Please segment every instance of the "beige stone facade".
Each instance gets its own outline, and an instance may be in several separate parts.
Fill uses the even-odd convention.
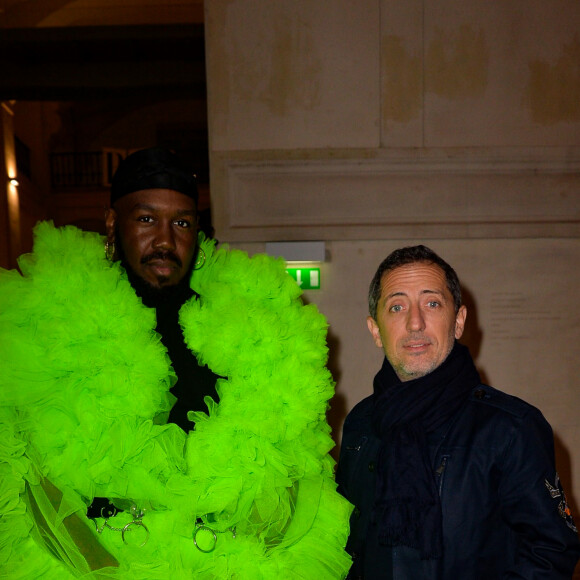
[[[393,248],[419,242],[429,245],[455,267],[465,286],[468,318],[465,338],[487,383],[537,404],[554,427],[559,468],[575,513],[580,514],[580,313],[577,297],[580,278],[580,10],[578,1],[398,0],[228,0],[155,2],[84,0],[75,1],[8,0],[0,17],[0,25],[8,28],[192,22],[204,21],[213,224],[219,241],[254,252],[264,251],[266,241],[325,241],[327,260],[321,266],[321,289],[305,292],[306,300],[316,303],[329,320],[330,363],[338,385],[331,416],[338,440],[344,414],[371,390],[373,377],[382,360],[366,329],[366,289],[377,265]],[[106,140],[96,137],[99,145],[115,146],[129,130],[146,131],[142,115],[109,126]],[[28,204],[29,221],[45,212],[41,197]],[[1,258],[7,260],[10,229],[0,234]],[[1,202],[0,219],[6,225],[9,215],[7,202]],[[75,200],[60,200],[74,213]],[[34,106],[17,103],[15,110],[30,110]],[[104,192],[91,211],[100,212]]]

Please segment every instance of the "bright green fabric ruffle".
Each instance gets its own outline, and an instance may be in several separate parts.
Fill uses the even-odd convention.
[[[241,251],[215,250],[213,242],[200,239],[208,260],[192,277],[192,286],[201,297],[184,305],[180,315],[186,341],[200,360],[225,379],[218,381],[219,405],[208,398],[208,413],[195,413],[196,430],[186,434],[174,424],[164,424],[173,399],[168,390],[176,379],[155,327],[155,311],[142,306],[120,267],[105,260],[101,237],[69,227],[56,229],[46,222],[37,227],[34,253],[21,259],[22,276],[14,271],[0,271],[0,350],[3,358],[0,391],[0,578],[159,578],[242,579],[343,578],[351,563],[345,551],[350,505],[336,493],[329,451],[333,445],[325,415],[333,384],[326,367],[326,323],[315,307],[301,304],[298,285],[285,273],[283,263],[261,255],[250,258]],[[132,504],[146,511],[142,521],[151,535],[143,548],[138,546],[144,527],[132,525],[129,545],[123,543],[120,532],[105,529],[99,535],[83,512],[94,496],[109,497],[126,511]],[[97,540],[120,564],[94,572],[69,535],[67,522],[78,517],[93,541]],[[201,517],[218,536],[214,552],[202,553],[192,543],[196,520]],[[109,520],[118,529],[132,521],[128,510]],[[64,496],[55,500],[46,483],[51,482]]]

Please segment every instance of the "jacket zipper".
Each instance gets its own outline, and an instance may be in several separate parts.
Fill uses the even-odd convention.
[[[437,484],[439,495],[441,495],[442,489],[443,480],[443,476],[447,463],[449,456],[445,454],[442,458],[440,466],[435,470],[435,473]]]

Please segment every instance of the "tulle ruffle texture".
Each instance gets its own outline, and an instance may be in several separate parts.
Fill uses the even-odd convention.
[[[298,285],[285,273],[283,263],[261,255],[250,258],[241,251],[215,250],[212,242],[200,239],[207,258],[202,268],[194,272],[191,285],[201,297],[183,306],[180,318],[188,345],[218,376],[219,404],[207,398],[208,413],[195,413],[196,430],[186,434],[175,425],[164,423],[173,400],[169,390],[175,379],[164,348],[155,332],[155,312],[141,305],[119,265],[106,261],[100,236],[68,227],[59,230],[45,222],[36,227],[35,252],[20,259],[21,272],[0,270],[0,349],[3,359],[0,390],[0,578],[247,579],[344,578],[351,563],[345,551],[350,506],[335,490],[332,461],[328,454],[333,444],[324,415],[334,386],[326,365],[326,323],[315,307],[301,304]],[[104,528],[100,534],[84,514],[93,497],[107,497],[125,511],[108,521],[111,526],[126,533]],[[132,523],[131,505],[144,512],[140,523]],[[195,537],[204,553],[193,542],[196,523],[203,526]]]

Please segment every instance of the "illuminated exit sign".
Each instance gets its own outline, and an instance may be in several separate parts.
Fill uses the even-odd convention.
[[[320,289],[320,268],[310,268],[306,267],[304,268],[287,268],[287,272],[294,278],[299,286],[303,289]]]

